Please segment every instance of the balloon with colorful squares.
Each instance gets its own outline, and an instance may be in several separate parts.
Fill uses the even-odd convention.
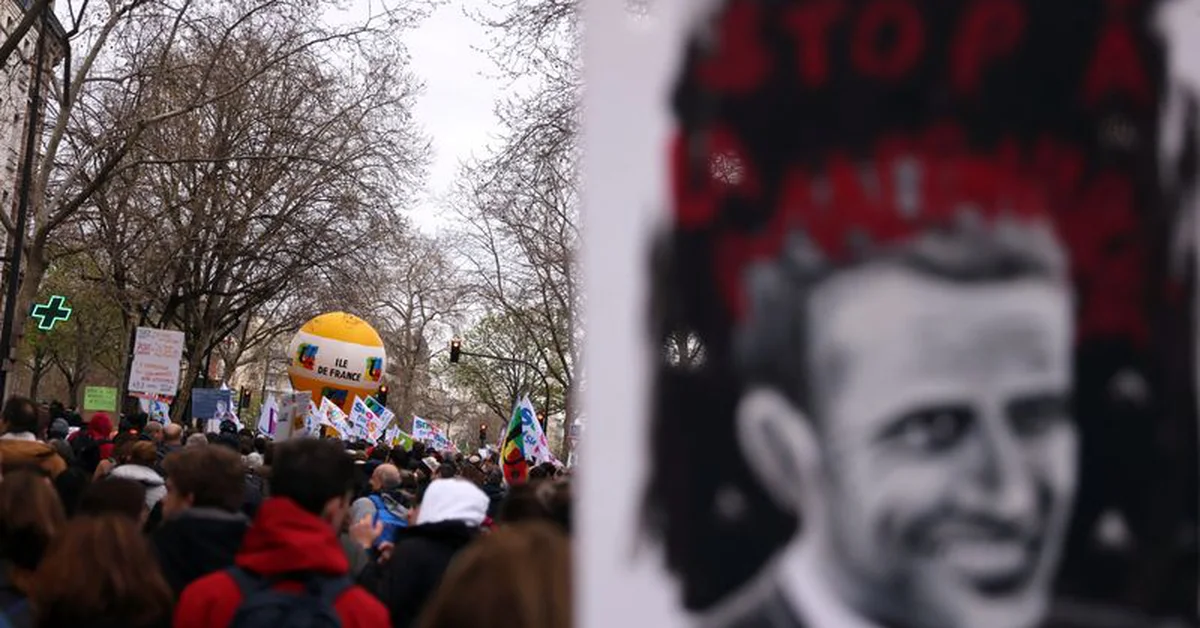
[[[386,366],[386,353],[381,336],[365,321],[349,313],[335,312],[319,316],[307,322],[294,337],[289,348],[289,376],[294,390],[311,392],[313,401],[319,405],[322,397],[326,397],[347,412],[356,396],[365,398],[376,393],[381,385]]]

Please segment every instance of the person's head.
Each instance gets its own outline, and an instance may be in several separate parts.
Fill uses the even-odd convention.
[[[157,444],[162,442],[164,438],[164,426],[156,421],[148,421],[143,429],[143,435],[149,438],[149,440]]]
[[[408,467],[409,459],[408,452],[402,447],[398,446],[390,449],[388,456],[388,461],[399,468],[403,469]]]
[[[111,437],[113,429],[113,423],[111,418],[107,413],[101,412],[97,412],[88,420],[86,428],[90,435],[97,440],[105,440]]]
[[[454,559],[420,619],[419,628],[557,628],[572,624],[572,563],[570,542],[559,529],[541,522],[527,522],[501,528],[468,546]]]
[[[28,398],[13,395],[5,404],[0,419],[0,430],[4,433],[25,433],[38,434],[40,413],[36,404]]]
[[[128,458],[128,463],[148,467],[152,467],[158,462],[158,449],[152,441],[137,440],[130,447]]]
[[[31,600],[39,626],[73,626],[90,625],[101,617],[110,625],[144,628],[169,622],[173,603],[171,590],[162,575],[149,543],[135,522],[118,515],[108,514],[96,516],[82,516],[71,521],[51,544],[35,576]]]
[[[502,524],[511,524],[533,520],[547,521],[557,524],[563,532],[570,534],[571,528],[571,491],[569,482],[555,479],[540,479],[516,485],[509,489],[500,507],[497,517],[498,522]]]
[[[261,435],[257,435],[254,439],[254,450],[258,453],[265,455],[268,446],[268,442],[267,438]]]
[[[140,526],[145,524],[149,514],[146,504],[146,487],[140,482],[130,479],[114,477],[108,477],[92,483],[84,490],[79,503],[77,514],[83,516],[93,516],[113,514],[123,516],[136,523]]]
[[[185,446],[189,448],[208,445],[208,439],[206,435],[202,433],[194,433],[188,437]]]
[[[10,576],[19,589],[28,594],[29,576],[36,570],[48,546],[65,524],[66,518],[58,495],[46,474],[33,469],[21,469],[6,474],[0,484],[0,558],[13,567]]]
[[[371,476],[369,484],[372,492],[386,492],[394,490],[400,486],[401,476],[399,469],[393,465],[385,463],[377,466]]]
[[[486,483],[486,479],[481,470],[474,464],[467,462],[461,465],[459,477],[482,487]]]
[[[289,498],[305,511],[324,518],[335,530],[340,530],[345,522],[355,481],[354,463],[340,444],[332,441],[307,438],[298,438],[276,444],[269,483],[269,492],[272,497]]]
[[[49,428],[47,430],[47,437],[50,439],[66,439],[70,432],[70,426],[66,419],[60,418],[56,418],[51,421]]]
[[[390,448],[384,445],[380,445],[373,448],[370,453],[369,459],[381,462],[385,462],[388,460],[390,452]]]
[[[825,81],[827,90],[798,89],[790,69],[793,50],[780,39],[763,41],[761,74],[733,88],[717,41],[748,3],[724,2],[690,41],[671,100],[675,121],[671,154],[671,222],[654,252],[650,307],[655,360],[649,525],[660,534],[669,566],[683,578],[685,603],[694,610],[711,608],[779,557],[778,570],[796,569],[795,556],[811,557],[839,601],[872,624],[903,626],[1028,626],[1040,622],[1046,609],[1075,490],[1076,432],[1070,412],[1075,314],[1073,273],[1056,229],[1078,201],[1065,198],[1048,173],[1065,169],[1089,178],[1097,165],[1043,154],[1047,137],[1061,137],[1063,112],[1040,108],[1026,117],[988,103],[965,114],[955,102],[870,87],[857,80]],[[764,23],[786,16],[788,3],[750,2]],[[736,455],[712,465],[712,442],[733,442]],[[703,554],[715,546],[738,546],[737,556]],[[797,542],[807,551],[783,553],[784,545]]]
[[[53,479],[54,486],[67,516],[72,518],[79,508],[84,493],[91,483],[92,475],[77,466],[70,466]]]
[[[242,505],[245,483],[241,458],[235,452],[223,447],[192,447],[169,454],[164,461],[167,493],[162,502],[163,518],[175,516],[189,508],[212,508],[236,513]]]
[[[419,499],[419,510],[416,521],[418,525],[437,523],[448,521],[458,521],[471,526],[480,526],[485,519],[490,500],[480,488],[465,480],[455,478],[436,480],[430,483]]]
[[[135,443],[140,442],[137,433],[121,432],[113,440],[113,458],[119,464],[123,464],[129,462]]]
[[[458,476],[458,466],[454,462],[447,460],[438,467],[437,472],[438,477],[442,479],[450,479]]]
[[[183,429],[181,425],[174,423],[166,425],[163,429],[163,442],[168,445],[177,446],[181,444],[183,433]]]
[[[1011,233],[980,228],[925,235],[867,262],[833,271],[803,266],[804,253],[787,251],[777,265],[760,267],[749,281],[749,312],[735,332],[734,360],[747,385],[736,410],[735,429],[751,472],[776,502],[805,520],[805,531],[850,602],[874,618],[904,625],[1012,621],[1016,626],[1036,622],[1046,610],[1051,582],[1059,559],[1075,487],[1076,434],[1069,412],[1072,384],[1073,303],[1057,244],[1044,231],[1013,228]],[[881,301],[886,302],[887,317],[878,316]]]

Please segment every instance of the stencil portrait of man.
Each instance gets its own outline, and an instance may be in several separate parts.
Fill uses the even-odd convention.
[[[1194,574],[1174,534],[1190,525],[1183,479],[1146,499],[1146,489],[1112,489],[1097,472],[1144,479],[1173,468],[1196,474],[1193,450],[1164,448],[1153,430],[1195,430],[1194,397],[1147,364],[1178,360],[1171,346],[1188,346],[1191,327],[1148,324],[1185,311],[1165,295],[1168,231],[1145,219],[1156,198],[1145,182],[1154,177],[1156,104],[1152,77],[1132,75],[1155,58],[1149,39],[1132,36],[1121,60],[1107,47],[1115,28],[1140,34],[1152,2],[964,2],[942,11],[905,0],[846,2],[731,0],[721,3],[690,37],[670,100],[676,131],[670,150],[672,212],[655,246],[650,295],[651,340],[657,347],[650,426],[652,466],[642,512],[698,625],[740,628],[1028,628],[1036,626],[1159,625],[1153,616],[1195,612],[1195,593],[1143,574]],[[1096,542],[1099,515],[1130,521],[1143,553]]]
[[[735,429],[751,471],[777,502],[803,515],[806,523],[797,543],[779,560],[770,597],[732,625],[791,625],[852,626],[1033,626],[1046,614],[1052,580],[1060,557],[1075,486],[1077,434],[1069,415],[1073,305],[1061,251],[1047,228],[1035,225],[978,226],[921,235],[867,262],[831,274],[823,273],[800,241],[777,263],[756,268],[749,280],[750,312],[736,333],[735,358],[751,383],[737,407]]]

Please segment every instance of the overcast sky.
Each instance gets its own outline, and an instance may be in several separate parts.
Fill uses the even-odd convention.
[[[432,161],[423,201],[413,208],[413,220],[425,231],[435,231],[440,223],[438,197],[446,192],[454,180],[460,162],[474,155],[482,155],[497,130],[492,108],[504,84],[492,78],[495,68],[479,49],[487,45],[487,32],[464,13],[464,6],[478,6],[478,0],[448,0],[415,30],[404,37],[412,56],[412,71],[426,84],[415,110],[415,117],[432,142]]]

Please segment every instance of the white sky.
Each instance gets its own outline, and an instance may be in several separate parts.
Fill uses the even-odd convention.
[[[498,129],[493,107],[505,86],[504,82],[494,78],[496,68],[483,52],[489,41],[487,31],[465,13],[487,7],[483,0],[441,0],[438,7],[414,29],[399,34],[412,57],[409,70],[426,86],[414,109],[414,118],[432,144],[426,186],[411,209],[410,216],[421,230],[433,234],[446,223],[442,198],[451,187],[460,164],[473,156],[482,156]],[[327,18],[330,22],[357,21],[363,19],[379,6],[381,0],[353,0],[350,10],[331,12]],[[396,0],[383,0],[387,5],[396,6]]]
[[[404,37],[412,57],[411,70],[425,83],[425,89],[415,108],[414,117],[431,140],[432,155],[425,192],[412,211],[413,221],[424,231],[433,232],[445,221],[440,215],[443,209],[438,199],[452,186],[460,163],[473,155],[482,156],[495,134],[497,122],[493,114],[493,107],[504,86],[502,82],[491,77],[495,74],[494,66],[481,50],[488,44],[487,32],[464,13],[464,9],[479,6],[479,0],[451,0],[439,8],[416,29]]]

